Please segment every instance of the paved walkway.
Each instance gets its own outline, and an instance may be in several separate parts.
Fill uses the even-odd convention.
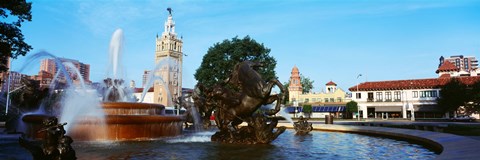
[[[435,159],[477,159],[480,157],[480,153],[478,147],[480,140],[475,139],[478,137],[472,137],[472,138],[450,134],[437,132],[425,131],[408,129],[404,129],[384,127],[363,126],[355,125],[322,124],[317,122],[312,125],[315,130],[346,132],[357,133],[375,135],[380,136],[393,137],[402,139],[414,141],[428,145],[435,149],[436,151],[441,152]],[[292,124],[283,122],[276,126],[285,126],[288,128],[293,128]]]

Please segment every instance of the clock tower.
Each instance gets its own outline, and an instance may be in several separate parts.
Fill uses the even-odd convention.
[[[178,37],[175,31],[175,22],[173,21],[172,12],[171,8],[167,8],[168,12],[169,12],[167,21],[165,22],[164,31],[161,36],[157,35],[156,39],[155,58],[155,64],[158,65],[162,62],[155,72],[155,77],[160,77],[163,79],[155,81],[154,88],[154,102],[168,106],[174,106],[172,99],[178,98],[182,93],[182,72],[183,54],[182,50],[183,44],[182,39]]]
[[[295,66],[294,66],[291,73],[290,82],[288,89],[289,91],[289,102],[294,104],[294,106],[295,106],[299,105],[297,104],[299,96],[300,95],[302,94],[302,88],[300,74],[298,68]]]

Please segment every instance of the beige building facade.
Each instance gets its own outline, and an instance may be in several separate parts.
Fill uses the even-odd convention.
[[[311,92],[307,93],[303,93],[301,83],[300,73],[298,67],[294,66],[291,73],[289,89],[289,101],[293,106],[297,106],[300,104],[308,103],[311,104],[340,104],[348,102],[350,99],[347,100],[347,95],[345,91],[337,87],[337,84],[332,81],[325,84],[324,92],[317,93]]]

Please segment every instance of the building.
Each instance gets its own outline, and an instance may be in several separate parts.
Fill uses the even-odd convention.
[[[22,78],[23,79],[28,77],[28,75],[13,71],[8,72],[10,73],[10,83],[8,83],[8,77],[9,75],[7,73],[6,76],[6,80],[2,86],[2,90],[3,92],[7,92],[8,90],[8,84],[10,85],[9,91],[11,92],[17,89],[24,87],[22,82]]]
[[[7,58],[7,60],[5,64],[2,63],[4,62],[0,62],[1,64],[0,65],[4,65],[7,68],[9,68],[8,70],[4,72],[0,72],[0,93],[2,92],[6,92],[6,90],[4,90],[8,87],[6,87],[8,79],[8,72],[10,71],[10,58]]]
[[[437,70],[437,73],[442,72],[444,72],[439,74],[439,76],[440,76],[447,73],[451,75],[452,76],[476,76],[480,75],[480,70],[478,70],[478,61],[474,56],[470,56],[456,55],[457,56],[452,56],[448,58],[444,58],[442,55],[439,60],[440,61],[439,66],[439,70]],[[449,63],[443,63],[445,62],[451,62]],[[443,69],[442,65],[444,65]]]
[[[175,31],[175,24],[172,17],[171,9],[167,8],[169,12],[167,21],[165,22],[165,26],[164,31],[161,36],[157,35],[156,39],[155,58],[155,64],[160,65],[165,64],[156,71],[155,72],[155,76],[161,77],[164,83],[158,80],[154,83],[154,102],[168,106],[174,106],[172,99],[181,96],[182,92],[182,71],[183,55],[182,51],[183,43],[181,39],[177,35]]]
[[[152,87],[148,89],[148,92],[147,90],[144,96],[142,101],[141,97],[142,99],[142,93],[143,95],[144,88],[134,88],[134,95],[136,99],[137,97],[137,102],[148,103],[154,103],[154,88]]]
[[[79,72],[83,79],[85,83],[89,84],[91,83],[90,78],[90,66],[91,65],[82,63],[77,60],[63,58],[59,58],[62,63],[67,62],[68,62],[72,63]],[[55,61],[55,59],[45,59],[41,61],[41,64],[39,74],[43,71],[48,73],[52,75],[56,75],[59,70],[57,65]],[[65,69],[70,73],[70,77],[72,77],[72,79],[73,83],[78,84],[80,83],[80,80],[75,73],[75,72],[68,68]]]
[[[40,85],[40,88],[48,88],[51,83],[53,80],[53,75],[50,73],[46,71],[39,71],[38,75],[36,75],[30,76],[30,79],[38,81]]]
[[[350,88],[349,89],[355,96],[351,98],[358,103],[360,114],[362,118],[377,118],[388,119],[395,118],[404,119],[427,118],[437,118],[450,117],[449,113],[444,113],[437,104],[437,100],[440,94],[440,88],[451,80],[451,78],[455,78],[466,85],[470,85],[480,80],[480,76],[461,76],[459,68],[452,64],[450,60],[441,60],[442,63],[436,71],[440,76],[437,78],[402,80],[364,82]],[[473,115],[478,118],[478,115]]]
[[[289,102],[293,104],[293,106],[298,106],[299,96],[300,95],[303,93],[303,87],[302,89],[300,74],[298,68],[295,66],[294,66],[291,73],[290,82],[288,89],[289,97]]]
[[[146,84],[149,77],[148,76],[150,75],[151,71],[147,70],[145,70],[142,77],[142,86],[143,88],[146,87],[147,84]]]
[[[337,87],[337,84],[332,81],[325,84],[324,92],[315,93],[313,92],[303,93],[303,89],[301,85],[301,81],[299,69],[295,65],[292,70],[290,80],[290,84],[288,88],[289,94],[289,102],[291,106],[287,108],[288,112],[293,113],[296,117],[298,112],[302,112],[302,108],[298,106],[309,104],[313,106],[312,110],[313,112],[311,117],[324,117],[324,115],[332,114],[337,117],[341,116],[345,109],[346,102],[350,101],[350,100],[345,91]]]
[[[348,97],[345,91],[337,87],[337,84],[332,81],[325,84],[324,92],[314,93],[316,92],[303,93],[302,89],[299,69],[295,65],[292,70],[290,80],[290,84],[288,88],[289,94],[289,102],[294,105],[297,106],[298,103],[313,103],[317,104],[326,103],[336,103],[334,102],[345,103]]]

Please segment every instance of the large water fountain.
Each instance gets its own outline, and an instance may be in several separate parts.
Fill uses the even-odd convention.
[[[133,102],[129,88],[124,86],[123,81],[119,75],[120,70],[119,63],[122,51],[123,34],[121,30],[116,30],[112,37],[110,45],[110,50],[112,78],[105,78],[104,85],[101,90],[102,97],[102,102],[98,100],[96,92],[88,89],[83,85],[78,87],[68,84],[69,88],[63,91],[64,95],[62,102],[62,112],[60,116],[60,122],[66,122],[69,124],[65,127],[66,133],[75,140],[85,140],[89,141],[96,140],[135,140],[159,138],[159,137],[180,135],[182,132],[182,127],[185,116],[165,115],[165,106],[159,104],[139,103]],[[42,133],[38,131],[43,120],[55,115],[48,115],[41,113],[39,114],[26,114],[22,119],[26,124],[26,135],[33,138],[37,138],[42,137]],[[59,68],[67,78],[67,82],[72,81],[68,78],[70,74],[67,70],[76,70],[76,68],[63,62],[54,56],[46,52],[43,52],[33,55],[32,59],[47,57],[56,59]],[[80,75],[76,77],[82,78]],[[78,71],[75,72],[79,75]]]
[[[375,158],[381,157],[388,158],[410,158],[427,159],[435,157],[434,153],[420,146],[411,144],[401,141],[344,133],[322,132],[311,132],[305,136],[294,136],[293,131],[286,130],[285,127],[277,127],[278,121],[283,118],[273,116],[282,108],[278,102],[273,108],[258,113],[260,107],[282,99],[285,91],[279,80],[264,81],[252,67],[259,64],[246,61],[236,65],[232,74],[226,83],[219,84],[211,88],[197,87],[191,97],[195,100],[194,107],[192,103],[182,103],[191,108],[197,108],[206,113],[216,109],[215,115],[218,128],[212,131],[193,133],[183,133],[182,126],[185,116],[164,116],[164,106],[156,104],[138,103],[129,102],[128,89],[122,85],[123,81],[115,74],[110,78],[105,79],[103,102],[94,94],[84,86],[65,90],[65,96],[62,102],[63,108],[59,123],[68,122],[64,129],[76,142],[71,145],[76,151],[78,157],[84,159],[117,159],[137,157],[147,159],[156,159],[160,158],[171,159],[229,159],[234,158],[247,159],[251,158],[260,159],[298,159],[309,158],[318,159],[322,158],[337,159]],[[39,137],[40,124],[43,120],[56,115],[30,114],[22,117],[27,124],[27,132],[29,137]],[[270,95],[271,89],[275,84],[283,91],[278,95]],[[115,37],[119,37],[120,31],[114,34],[112,41],[122,42]],[[48,53],[40,53],[37,57],[46,56],[56,58]],[[240,89],[235,91],[224,86],[227,84]],[[150,141],[128,141],[116,142],[118,140],[146,140]],[[259,144],[260,142],[268,145],[250,145],[246,146],[243,144]],[[247,122],[247,126],[239,127],[241,122]],[[117,49],[110,49],[120,53],[120,44]],[[20,156],[15,158],[25,159],[30,157]],[[69,64],[64,67],[74,69]],[[376,154],[369,151],[381,151]],[[102,143],[106,140],[115,142]],[[14,148],[9,150],[14,151],[19,150]],[[114,57],[120,58],[118,53]],[[204,93],[197,95],[197,91]]]

